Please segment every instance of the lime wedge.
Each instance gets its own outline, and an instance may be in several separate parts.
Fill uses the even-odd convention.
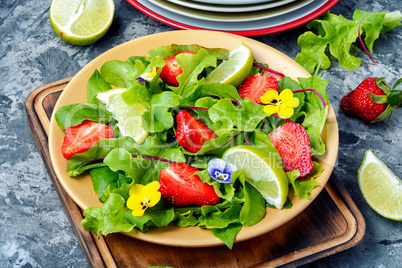
[[[87,45],[93,43],[101,38],[108,30],[113,20],[115,7],[113,0],[52,0],[49,11],[50,20],[52,27],[58,36],[63,40],[74,45]]]
[[[206,77],[205,83],[216,83],[229,84],[235,86],[239,86],[249,74],[251,70],[254,61],[252,55],[251,50],[243,44],[234,50],[230,51],[228,59],[224,61]]]
[[[117,88],[103,92],[97,93],[97,98],[106,105],[106,109],[113,114],[113,116],[118,122],[118,126],[120,131],[123,136],[129,136],[133,138],[136,142],[140,144],[144,142],[148,135],[148,133],[143,129],[141,116],[148,109],[143,105],[139,103],[132,106],[127,105],[122,98],[122,94],[126,89]]]
[[[286,201],[289,189],[287,176],[279,162],[275,158],[275,157],[265,150],[246,145],[242,145],[229,148],[222,157],[224,161],[235,165],[239,169],[247,169],[244,173],[245,179],[260,192],[268,204],[272,205],[279,209],[281,209]]]
[[[377,157],[371,150],[367,150],[363,161],[358,172],[358,178],[359,186],[364,198],[371,208],[383,217],[393,220],[402,221],[402,180],[397,177],[386,165],[386,164]]]

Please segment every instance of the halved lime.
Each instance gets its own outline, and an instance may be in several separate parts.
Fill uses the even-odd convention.
[[[254,60],[252,56],[252,51],[245,45],[243,44],[234,50],[230,51],[228,59],[224,61],[206,77],[205,83],[216,83],[229,84],[235,86],[239,86],[249,74],[251,70]]]
[[[115,7],[113,0],[52,0],[49,11],[50,20],[52,27],[58,36],[63,40],[74,45],[87,45],[93,43],[101,38],[108,30],[113,20]]]
[[[364,159],[358,171],[358,178],[359,186],[364,198],[371,208],[383,217],[393,220],[402,221],[402,180],[395,175],[387,166],[384,162],[379,159],[371,150],[367,150],[365,153]]]
[[[106,105],[106,109],[113,114],[113,116],[118,122],[118,126],[120,131],[123,136],[129,136],[133,138],[136,142],[140,144],[144,142],[148,135],[148,133],[143,129],[141,116],[148,109],[143,105],[139,103],[132,106],[127,105],[122,98],[122,94],[126,89],[117,88],[103,92],[97,93],[97,98]]]
[[[222,159],[226,162],[234,164],[239,169],[247,169],[244,173],[245,179],[260,192],[268,204],[272,205],[279,209],[281,209],[286,201],[289,189],[287,176],[283,169],[281,164],[277,161],[273,155],[263,149],[241,144],[240,146],[236,146],[229,149],[223,154]]]

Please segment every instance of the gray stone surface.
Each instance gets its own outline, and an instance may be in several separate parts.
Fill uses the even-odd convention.
[[[92,59],[111,48],[126,41],[153,33],[176,30],[142,14],[124,0],[115,0],[116,6],[115,20],[105,37],[93,45],[82,47],[69,45],[58,38],[51,28],[48,15],[50,0],[0,0],[0,267],[86,267],[87,263],[44,166],[27,126],[24,107],[26,98],[32,90],[45,84],[74,75]],[[363,59],[362,65],[357,71],[347,71],[338,66],[335,60],[329,70],[322,71],[323,77],[330,79],[328,93],[335,110],[339,125],[340,143],[338,159],[334,171],[365,217],[367,229],[364,241],[353,248],[307,265],[313,267],[400,267],[402,260],[402,223],[388,220],[376,214],[363,199],[358,187],[356,175],[366,149],[370,149],[383,159],[396,174],[401,177],[402,157],[402,111],[395,111],[392,122],[392,131],[388,130],[386,123],[368,125],[358,120],[346,117],[339,109],[340,98],[354,88],[363,79],[370,76],[385,76],[388,82],[392,83],[402,76],[402,27],[398,27],[379,38],[375,43],[373,56],[377,64],[372,66],[359,46],[353,47],[353,54]],[[389,0],[342,0],[331,10],[350,19],[356,8],[372,12],[402,10],[401,1]],[[293,58],[299,51],[296,38],[307,29],[302,26],[289,31],[253,38],[276,48]]]

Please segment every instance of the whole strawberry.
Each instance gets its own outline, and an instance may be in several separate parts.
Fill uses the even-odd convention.
[[[401,107],[401,91],[395,90],[395,87],[401,83],[402,79],[399,79],[394,85],[392,89],[385,81],[384,78],[376,78],[368,78],[361,82],[358,87],[343,97],[340,103],[340,108],[346,115],[358,118],[368,123],[377,123],[384,120],[389,116],[389,118],[395,108]]]

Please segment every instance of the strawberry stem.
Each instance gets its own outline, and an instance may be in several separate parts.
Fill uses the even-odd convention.
[[[246,133],[245,138],[245,142],[247,145],[251,145],[251,143]]]
[[[310,91],[315,93],[320,99],[322,103],[324,108],[326,107],[326,105],[325,101],[319,92],[313,89],[302,89],[298,90],[295,90],[291,92],[295,93],[307,91]]]
[[[260,64],[254,62],[253,65],[258,68],[271,73],[279,76],[282,78],[286,77],[285,76],[285,75],[281,73],[266,67]]]
[[[359,23],[358,30],[358,34],[359,40],[365,52],[368,56],[372,62],[374,65],[375,63],[375,62],[366,48],[363,41],[361,37],[361,24],[365,19],[364,17]]]

